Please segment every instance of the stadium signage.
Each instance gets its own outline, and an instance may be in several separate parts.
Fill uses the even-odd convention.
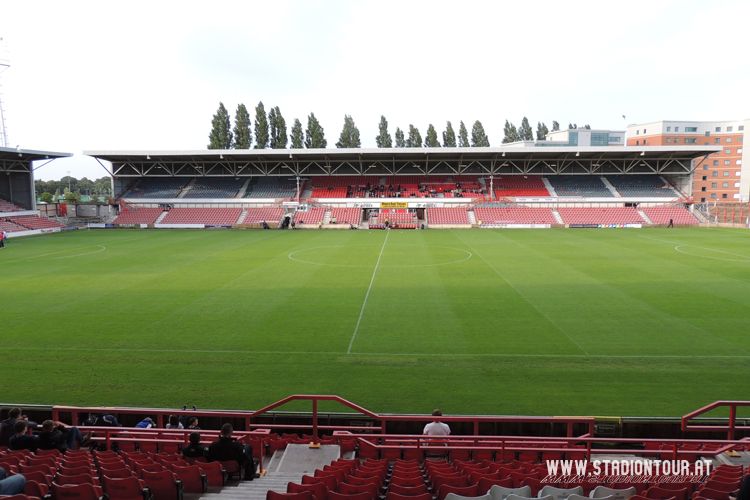
[[[381,202],[380,207],[380,208],[387,209],[403,209],[408,208],[408,202]]]
[[[713,463],[709,460],[700,460],[693,462],[686,460],[666,460],[654,459],[632,460],[603,459],[590,461],[586,460],[546,460],[547,476],[540,482],[545,483],[574,483],[579,484],[588,482],[597,484],[608,483],[677,483],[690,482],[697,483],[702,482],[710,475]]]

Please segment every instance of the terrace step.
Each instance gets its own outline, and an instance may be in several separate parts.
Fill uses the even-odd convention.
[[[550,182],[546,177],[542,177],[542,181],[552,197],[556,197],[558,196],[554,188]]]
[[[553,208],[552,213],[553,215],[558,224],[564,224],[564,222],[561,216],[557,210]]]
[[[225,486],[220,493],[209,493],[201,495],[199,498],[209,500],[265,500],[268,491],[273,490],[279,492],[285,492],[289,482],[293,482],[300,483],[303,473],[276,473],[270,472],[266,475],[251,481],[244,481],[235,486]]]
[[[330,223],[332,214],[330,209],[326,210],[326,211],[322,221],[323,224],[328,224]]]
[[[621,196],[620,194],[607,178],[603,176],[601,179],[602,182],[613,195],[615,197],[620,198]]]
[[[158,224],[162,222],[163,219],[167,216],[169,212],[167,211],[163,211],[157,218],[154,222],[154,224]]]
[[[236,224],[241,224],[244,220],[248,212],[248,210],[247,209],[243,209],[238,219],[235,223]]]
[[[184,198],[190,191],[195,184],[197,180],[197,178],[193,178],[181,191],[178,195],[177,198]]]
[[[253,178],[249,178],[247,179],[246,179],[235,198],[243,198],[249,186],[252,179]]]
[[[653,223],[652,221],[647,215],[644,211],[639,209],[638,212],[638,213],[644,220],[647,224],[652,225]]]
[[[470,223],[470,224],[474,225],[477,224],[476,216],[474,210],[468,210],[467,213],[468,219]]]

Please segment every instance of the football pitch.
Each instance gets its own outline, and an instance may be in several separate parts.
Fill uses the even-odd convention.
[[[336,394],[376,411],[426,413],[436,406],[451,414],[593,415],[676,416],[718,399],[747,399],[750,389],[750,344],[747,333],[750,308],[750,232],[737,229],[581,230],[288,231],[92,230],[13,240],[0,253],[0,322],[5,380],[2,400],[15,403],[110,405],[253,409],[294,393]]]

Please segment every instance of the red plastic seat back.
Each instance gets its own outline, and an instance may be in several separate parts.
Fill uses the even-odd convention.
[[[330,491],[329,494],[329,500],[372,500],[372,496],[368,493],[364,493],[346,494]]]
[[[393,492],[389,490],[386,496],[386,500],[432,500],[432,495],[427,492],[421,494],[415,495],[401,495],[397,493]]]
[[[104,476],[103,481],[104,490],[111,500],[140,500],[143,498],[141,485],[137,478],[133,477],[123,478],[112,478]]]
[[[177,477],[170,471],[162,470],[155,472],[143,471],[141,475],[144,485],[150,489],[155,499],[162,500],[178,500],[181,496],[181,492],[182,488],[181,484],[177,482]]]
[[[75,485],[59,485],[53,481],[51,489],[52,497],[56,500],[98,500],[102,495],[101,488],[95,487],[94,485],[87,483]]]
[[[448,493],[454,493],[460,496],[473,497],[478,496],[477,491],[478,485],[476,484],[471,485],[467,486],[459,486],[448,484],[444,484],[438,489],[437,500],[443,500]]]
[[[197,464],[185,467],[173,466],[172,470],[179,480],[181,480],[183,484],[183,488],[186,493],[204,493],[206,489],[206,484],[204,480],[205,475]]]
[[[266,500],[314,500],[313,492],[305,491],[297,493],[281,493],[269,490],[266,496]]]
[[[328,489],[325,484],[321,483],[303,484],[299,484],[291,482],[287,484],[287,493],[292,493],[311,492],[314,496],[316,500],[328,500]]]

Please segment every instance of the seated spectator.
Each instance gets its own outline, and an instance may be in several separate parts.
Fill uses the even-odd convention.
[[[436,436],[445,436],[450,435],[450,427],[446,424],[439,421],[439,417],[441,417],[442,413],[440,409],[435,409],[432,414],[433,417],[436,417],[434,421],[426,425],[423,430],[423,435]]]
[[[253,458],[251,446],[241,444],[232,438],[233,428],[230,423],[225,423],[221,429],[221,433],[218,440],[212,443],[208,448],[207,457],[209,461],[227,461],[234,460],[238,462],[240,466],[244,471],[245,480],[254,480],[256,466]]]
[[[0,422],[0,446],[8,446],[10,438],[14,435],[14,427],[15,423],[21,416],[21,408],[11,408],[8,413],[8,418]]]
[[[15,422],[14,429],[14,434],[9,441],[9,448],[12,450],[24,450],[24,449],[36,452],[39,447],[39,437],[29,434],[28,433],[28,423],[24,420],[19,419]]]
[[[200,430],[200,428],[198,425],[198,418],[194,416],[191,416],[187,421],[187,429],[196,430]]]
[[[8,476],[7,471],[0,466],[0,495],[4,496],[7,495],[9,496],[23,493],[26,482],[25,476],[18,474],[12,476]]]
[[[39,440],[38,445],[39,449],[47,450],[52,449],[57,449],[64,453],[68,449],[74,449],[80,447],[83,441],[83,438],[80,431],[77,427],[68,427],[64,424],[60,422],[54,422],[51,420],[45,420],[42,424],[42,431],[38,434]]]
[[[175,415],[169,415],[168,420],[168,422],[166,426],[166,429],[183,429],[184,427],[179,421],[178,417]]]
[[[192,432],[189,437],[190,444],[186,447],[182,449],[182,453],[184,457],[189,458],[199,458],[206,457],[207,451],[206,447],[200,443],[201,437],[200,433],[196,432]]]
[[[154,421],[150,417],[146,417],[138,423],[135,425],[136,428],[149,429],[156,426],[155,425]]]

